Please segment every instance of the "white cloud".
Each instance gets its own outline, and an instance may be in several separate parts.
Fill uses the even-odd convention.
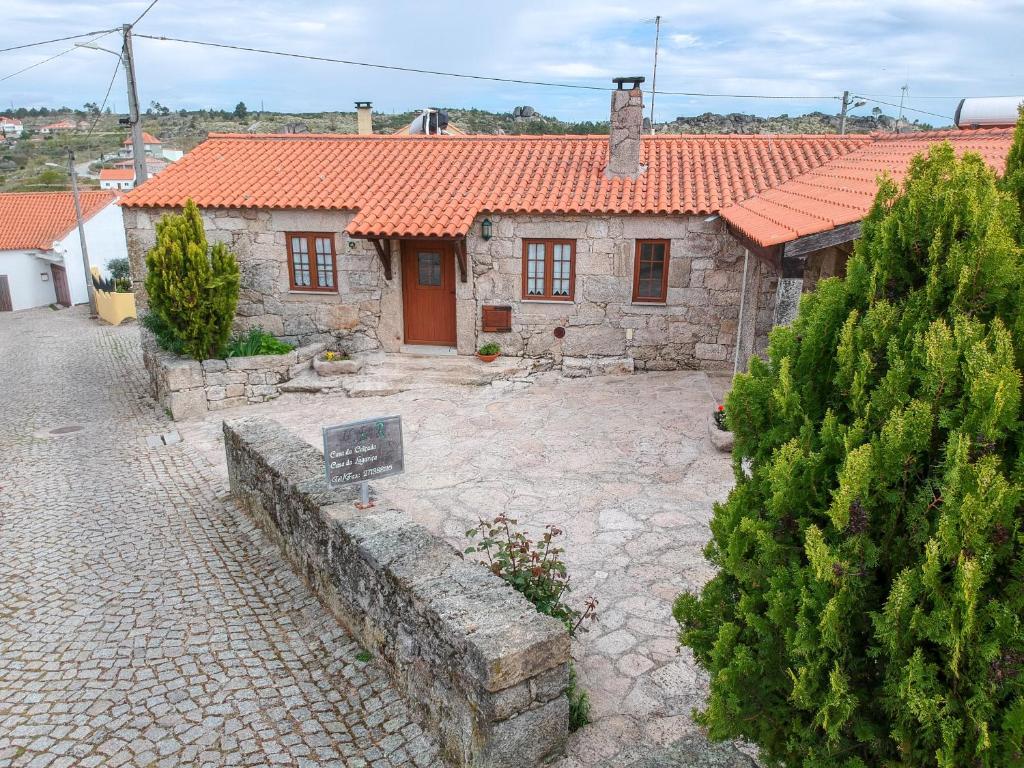
[[[609,70],[584,62],[564,62],[566,63],[548,64],[543,64],[539,65],[540,71],[559,77],[572,78],[606,78],[611,76]]]
[[[697,47],[700,43],[700,38],[695,35],[684,33],[678,33],[670,35],[670,41],[677,47]]]

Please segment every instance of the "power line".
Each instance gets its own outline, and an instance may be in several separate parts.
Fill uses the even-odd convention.
[[[102,30],[94,31],[36,42],[23,44],[0,49],[0,53],[18,50],[58,42],[96,35],[106,34],[117,30],[115,29]]]
[[[149,12],[155,5],[159,0],[152,0],[143,12],[132,22],[131,26],[137,25]]]
[[[113,85],[119,71],[122,62],[122,58],[119,54],[115,65],[114,70],[109,83],[102,103],[86,136],[86,141],[90,138],[103,113],[110,95]]]
[[[230,44],[154,35],[136,34],[135,37],[167,42],[174,42],[292,58],[386,70],[486,81],[607,92],[615,89],[610,87],[568,83],[562,83],[459,73],[341,59]],[[811,100],[837,99],[835,96],[766,96],[751,94],[730,94],[686,92],[654,91],[659,95],[672,95],[735,98],[766,99]]]
[[[902,109],[940,118],[945,120],[949,120],[950,116],[904,106],[903,105]],[[899,104],[889,102],[871,98],[862,95],[858,95],[854,98],[863,99],[875,103],[893,107],[900,108]]]
[[[42,65],[54,60],[76,50],[80,46],[76,45],[62,51],[54,55],[11,73],[0,78],[0,83],[18,75]],[[85,45],[91,44],[117,30],[108,30],[100,33],[95,37],[91,38]]]

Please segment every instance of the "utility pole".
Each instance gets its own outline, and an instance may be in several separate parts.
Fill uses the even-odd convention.
[[[77,181],[77,175],[73,150],[69,145],[67,149],[69,170],[76,218],[80,241],[82,259],[91,316],[95,317],[97,313],[96,300],[87,248],[87,243]]]
[[[903,116],[903,108],[905,96],[909,86],[905,83],[901,88],[901,93],[899,109],[899,113],[896,121],[895,130],[896,133],[900,133],[900,126]]]
[[[842,104],[840,118],[840,126],[839,131],[840,135],[845,135],[846,129],[847,112],[850,104],[849,91],[845,90],[842,97]]]
[[[125,23],[122,27],[123,35],[123,41],[122,58],[126,73],[127,79],[129,106],[129,114],[135,175],[135,187],[139,186],[146,181],[148,177],[145,154],[145,148],[139,111],[137,87],[132,49],[131,32],[132,26]]]
[[[654,114],[656,90],[656,78],[660,36],[660,22],[661,18],[658,14],[654,20],[656,27],[656,36],[654,54],[654,60],[652,77],[651,96],[650,116],[649,120],[651,125],[651,134],[654,135],[656,131],[654,120]]]

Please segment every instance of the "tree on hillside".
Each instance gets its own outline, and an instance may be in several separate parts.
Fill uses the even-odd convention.
[[[977,154],[958,159],[947,143],[914,160],[902,188],[884,179],[844,278],[825,280],[803,300],[795,323],[772,332],[767,363],[752,359],[750,373],[736,377],[726,405],[734,435],[735,489],[715,511],[707,556],[720,570],[699,595],[681,595],[674,608],[683,640],[710,675],[712,693],[700,720],[715,739],[746,738],[760,745],[767,764],[806,768],[1016,768],[1024,765],[1024,450],[1021,393],[1024,352],[1024,259],[1017,202]],[[1024,129],[1018,128],[1014,159],[1024,150]]]
[[[241,120],[246,118],[248,111],[246,106],[244,102],[240,101],[236,106],[233,113],[235,118]]]
[[[147,323],[150,329],[159,328],[164,342],[170,342],[174,350],[197,359],[220,357],[228,340],[238,300],[240,273],[235,256],[220,242],[209,247],[199,210],[193,200],[188,199],[182,214],[167,214],[156,223],[156,244],[146,255],[147,275],[145,281],[150,310],[156,321]]]

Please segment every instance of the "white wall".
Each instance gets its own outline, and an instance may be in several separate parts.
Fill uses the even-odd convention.
[[[85,222],[86,237],[91,266],[98,268],[105,276],[109,276],[108,263],[113,258],[127,258],[127,248],[121,208],[112,202]],[[68,279],[72,302],[76,304],[88,302],[87,286],[82,260],[79,234],[76,226],[54,249],[63,256]]]
[[[14,310],[19,310],[48,305],[56,301],[49,262],[38,258],[26,251],[0,251],[0,275],[7,275]],[[48,279],[44,281],[41,276],[44,272]]]

